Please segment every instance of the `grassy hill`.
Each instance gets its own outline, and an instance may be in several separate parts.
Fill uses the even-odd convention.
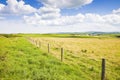
[[[102,37],[90,38],[83,38],[76,37],[78,38],[69,37],[72,35],[68,34],[64,35],[65,34],[60,34],[60,35],[54,34],[54,36],[50,36],[49,34],[43,35],[35,35],[35,34],[31,36],[31,34],[23,35],[0,35],[0,80],[100,80],[101,78],[101,59],[104,57],[106,60],[106,80],[119,80],[120,78],[120,57],[120,39],[118,38],[106,37],[108,38]],[[63,47],[64,49],[64,60],[62,63],[60,60],[60,48]],[[31,39],[38,42],[41,42],[41,49],[40,47],[38,48],[36,44],[36,42],[32,43]],[[50,53],[47,52],[47,48],[48,42],[50,45]],[[58,37],[61,35],[62,37]]]
[[[37,47],[36,43],[41,45],[41,50],[45,51],[46,50],[47,52],[47,46],[49,42],[50,48],[50,53],[55,57],[60,60],[61,55],[60,52],[60,48],[64,48],[64,63],[75,68],[83,75],[90,79],[95,80],[100,80],[101,68],[101,59],[104,58],[106,59],[106,78],[107,80],[111,80],[120,79],[119,74],[120,76],[120,67],[119,69],[120,63],[119,64],[120,58],[120,39],[116,38],[38,38],[40,37],[36,38],[33,37],[30,39],[34,40],[35,43],[34,43]]]
[[[24,38],[18,37],[14,38],[10,38],[0,37],[0,80],[71,80],[86,79],[88,80],[88,78],[83,75],[81,75],[81,72],[79,72],[73,67],[63,63],[54,57],[47,53],[42,51],[38,48],[30,43]]]

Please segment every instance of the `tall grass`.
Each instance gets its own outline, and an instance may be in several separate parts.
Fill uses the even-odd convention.
[[[104,58],[106,59],[106,80],[119,80],[120,78],[120,68],[119,70],[120,62],[119,64],[120,58],[119,59],[120,55],[120,39],[114,38],[31,38],[34,40],[41,42],[41,48],[42,50],[47,52],[47,45],[49,42],[50,46],[50,53],[59,60],[60,60],[61,54],[60,55],[60,50],[63,46],[64,50],[64,63],[78,70],[81,74],[82,75],[84,75],[85,79],[87,78],[89,80],[89,79],[96,80],[100,80],[101,68],[101,59]]]
[[[83,71],[79,71],[78,68],[76,68],[67,64],[63,63],[62,63],[57,59],[50,54],[47,53],[41,50],[27,41],[26,39],[18,37],[14,38],[10,38],[0,37],[0,80],[88,80],[93,79],[87,76],[83,74],[85,74]]]
[[[41,48],[37,48],[36,44],[31,44],[27,39],[23,37],[7,35],[7,36],[0,35],[0,80],[100,80],[101,78],[101,59],[104,57],[106,60],[106,80],[120,80],[120,57],[120,39],[114,38],[99,38],[101,37],[95,38],[87,38],[85,37],[79,38],[75,36],[72,38],[68,38],[72,36],[67,34],[65,35],[49,35],[45,34],[46,38],[42,38],[45,36],[41,34],[40,38],[32,37],[33,40],[36,40],[41,42]],[[62,63],[60,59],[61,54],[60,49],[64,47],[64,59]],[[50,52],[49,54],[47,50],[48,42],[50,45]],[[49,36],[56,37],[54,38],[50,38]],[[31,35],[25,35],[26,37]],[[40,35],[35,35],[38,36]]]

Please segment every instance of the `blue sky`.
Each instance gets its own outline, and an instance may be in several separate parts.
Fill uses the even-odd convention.
[[[2,25],[0,28],[0,33],[41,33],[60,32],[77,32],[96,31],[103,31],[107,32],[120,31],[120,0],[58,0],[60,1],[56,0],[0,0],[0,24]],[[8,24],[9,24],[9,22],[12,26],[11,28]],[[18,25],[15,24],[20,24]]]
[[[80,13],[94,13],[105,14],[112,13],[110,12],[114,9],[116,9],[120,8],[120,0],[93,0],[93,2],[92,3],[85,6],[83,6],[77,9],[62,9],[61,13],[64,15],[72,15]],[[34,7],[35,8],[39,8],[43,6],[44,5],[40,2],[37,1],[39,0],[24,0],[25,3],[30,5]],[[6,0],[0,0],[0,3],[2,3],[6,5],[7,5],[6,2]],[[19,1],[21,0],[17,0]]]
[[[111,13],[113,9],[117,9],[120,8],[120,0],[93,0],[93,2],[92,3],[85,6],[81,7],[77,9],[66,9],[62,10],[63,12],[63,14],[68,14],[69,13],[74,14],[81,13],[85,14],[83,13],[97,13],[102,15],[105,14]]]

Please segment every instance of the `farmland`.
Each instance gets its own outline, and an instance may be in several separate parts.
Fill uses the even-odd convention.
[[[120,78],[120,50],[120,40],[119,38],[111,37],[103,37],[105,36],[96,37],[90,36],[92,37],[86,36],[76,36],[60,35],[57,37],[58,36],[53,34],[51,38],[50,35],[31,35],[18,35],[20,36],[7,37],[1,36],[0,39],[0,79],[5,80],[17,80],[15,79],[22,80],[20,79],[27,80],[100,80],[101,78],[101,59],[104,58],[106,59],[106,80],[119,80]],[[64,50],[64,58],[62,63],[61,61],[61,48],[65,49]],[[48,43],[50,48],[49,53],[48,52]]]

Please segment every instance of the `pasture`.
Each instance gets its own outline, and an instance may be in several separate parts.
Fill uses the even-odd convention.
[[[104,58],[105,58],[107,62],[106,63],[106,79],[110,80],[119,79],[120,71],[119,69],[120,63],[119,64],[120,58],[120,39],[116,38],[31,38],[34,39],[36,41],[35,45],[38,46],[37,43],[40,45],[40,49],[47,52],[48,45],[48,43],[50,48],[49,51],[50,53],[48,54],[51,54],[59,60],[61,59],[61,53],[60,51],[62,47],[64,50],[64,63],[75,68],[80,72],[81,72],[81,75],[84,75],[90,79],[96,80],[100,78],[101,68],[101,59]]]
[[[44,35],[33,35],[35,36],[27,35],[20,35],[18,36],[14,36],[10,37],[0,36],[0,80],[51,80],[101,80],[101,59],[104,58],[106,59],[106,72],[105,76],[106,80],[120,80],[120,40],[119,38],[111,37],[84,37],[73,37],[66,35],[65,37],[64,35],[58,36],[52,36],[52,37],[48,35],[44,37]],[[61,63],[61,48],[63,48],[63,60]],[[49,45],[49,54],[48,51],[48,43]]]

